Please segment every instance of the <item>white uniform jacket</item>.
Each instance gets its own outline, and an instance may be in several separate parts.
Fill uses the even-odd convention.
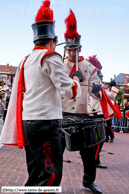
[[[65,68],[62,60],[60,56],[54,53],[50,53],[43,58],[47,51],[46,49],[39,49],[31,51],[32,52],[27,59],[24,65],[24,70],[25,92],[23,97],[22,106],[23,109],[22,114],[22,120],[41,120],[62,119],[62,109],[60,96],[58,92],[63,90],[67,98],[73,98],[73,86],[76,85],[74,81],[69,77]],[[17,120],[16,111],[17,113],[17,99],[18,83],[20,72],[20,68],[24,60],[19,64],[16,74],[11,95],[5,122],[3,127],[1,136],[0,143],[6,144],[17,145],[20,147],[24,147],[24,142],[18,142],[19,135],[21,136],[18,131],[16,122]],[[76,80],[77,85],[77,89],[76,93],[80,96],[81,92],[80,84]]]
[[[102,115],[103,113],[100,103],[100,101],[95,99],[90,96],[90,111],[91,113],[94,108],[96,111],[100,111],[96,114],[98,115]],[[110,90],[106,90],[106,92],[108,96],[113,104],[114,106],[114,103],[113,98],[114,100],[117,94],[118,90],[117,88],[113,86],[111,89],[111,92]],[[109,114],[112,114],[112,110],[110,108],[109,110]]]
[[[73,97],[73,93],[72,88],[74,84],[74,82],[67,74],[67,72],[63,65],[62,59],[59,55],[55,54],[51,56],[46,57],[41,68],[41,64],[42,58],[46,50],[34,50],[27,60],[24,67],[24,75],[26,92],[24,93],[23,106],[23,120],[42,120],[61,119],[62,117],[62,109],[60,96],[59,91],[64,91],[66,98],[72,99],[71,98]],[[79,88],[80,84],[78,84]]]
[[[62,106],[63,112],[76,113],[80,113],[87,114],[88,112],[88,102],[87,93],[89,90],[89,94],[94,98],[99,100],[101,98],[97,98],[92,92],[92,87],[85,86],[81,86],[82,94],[80,98],[71,100],[67,99],[66,98],[63,94],[61,94],[62,104]],[[83,82],[80,83],[85,84],[92,85],[93,83],[100,84],[100,80],[97,74],[98,69],[93,66],[92,64],[82,57],[79,57],[79,60],[78,65],[79,69],[77,70],[80,70],[83,76]],[[74,67],[76,65],[67,58],[64,62],[64,65],[67,70],[69,76],[71,74]],[[101,95],[101,90],[100,92],[100,97]]]

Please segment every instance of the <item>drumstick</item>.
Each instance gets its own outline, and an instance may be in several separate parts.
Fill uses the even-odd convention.
[[[80,83],[81,86],[84,86],[93,87],[93,85],[89,85]]]
[[[76,50],[76,71],[78,71],[78,50]]]
[[[95,87],[93,85],[89,85],[80,83],[81,87],[82,86]],[[105,88],[105,86],[101,86],[101,88]]]

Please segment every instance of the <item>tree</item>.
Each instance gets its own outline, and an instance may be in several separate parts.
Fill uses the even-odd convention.
[[[121,103],[122,101],[123,103],[123,89],[119,88],[119,90],[116,96],[116,101],[117,99],[119,106]]]

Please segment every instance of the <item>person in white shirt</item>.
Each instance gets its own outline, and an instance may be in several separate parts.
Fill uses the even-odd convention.
[[[82,56],[82,57],[78,55],[81,50],[80,40],[81,36],[77,33],[76,28],[76,19],[74,14],[71,9],[70,12],[69,16],[65,20],[67,28],[65,35],[66,44],[65,46],[65,50],[67,53],[68,57],[65,57],[64,64],[65,67],[69,76],[69,77],[73,77],[75,71],[77,70],[81,71],[83,79],[82,85],[83,84],[94,85],[94,87],[82,86],[81,85],[82,93],[82,94],[80,98],[74,100],[70,100],[66,98],[63,94],[61,94],[62,98],[62,107],[64,115],[68,113],[69,114],[73,115],[73,119],[76,114],[76,113],[84,116],[84,118],[88,118],[88,108],[87,91],[89,90],[90,95],[94,98],[96,99],[100,99],[101,92],[100,91],[101,89],[100,80],[97,75],[97,71],[98,69],[96,68]],[[80,154],[82,158],[84,168],[83,185],[84,187],[89,188],[92,192],[97,193],[102,193],[101,189],[93,183],[95,179],[96,175],[96,170],[94,152],[94,147],[88,148],[84,145],[84,147],[79,147]],[[63,152],[66,146],[65,142],[65,138],[62,138],[62,142]]]
[[[95,111],[97,111],[96,115],[93,116],[96,118],[104,118],[104,116],[100,102],[100,101],[95,99],[90,96],[90,112]],[[103,141],[102,143],[101,143],[96,146],[95,147],[95,155],[96,167],[99,168],[107,168],[107,165],[101,163],[100,160],[100,154],[102,147],[104,143]],[[96,57],[96,55],[93,56],[91,56],[90,55],[89,60],[92,64],[93,65],[97,68],[98,68],[98,72],[97,73],[99,78],[101,82],[102,85],[102,82],[103,76],[101,72],[102,66],[100,62]],[[111,91],[107,90],[106,92],[108,97],[109,97],[111,101],[112,100],[115,98],[118,91],[118,89],[117,88],[113,86]],[[107,127],[106,129],[106,137],[107,135]],[[107,121],[107,122],[111,122],[109,121],[111,120]]]
[[[17,132],[15,132],[13,139],[11,133],[8,129],[9,123],[11,127],[11,123],[9,113],[6,120],[1,140],[1,143],[11,144],[18,145],[18,147],[25,147],[26,155],[27,168],[29,176],[25,186],[58,186],[60,183],[62,175],[62,167],[63,165],[61,141],[60,140],[58,128],[58,120],[62,118],[62,108],[60,96],[59,91],[64,91],[66,98],[73,99],[81,96],[81,90],[79,82],[82,78],[81,74],[79,70],[72,80],[68,75],[63,63],[62,59],[60,55],[54,51],[56,43],[55,28],[54,30],[53,11],[49,8],[50,4],[50,1],[46,0],[43,3],[36,16],[35,22],[32,26],[34,34],[34,42],[35,46],[33,50],[30,55],[23,59],[18,68],[16,76],[14,86],[14,90],[17,81],[18,82],[17,91],[16,119],[17,125]],[[11,105],[12,107],[11,98],[10,100],[10,114],[12,114]],[[14,98],[14,92],[13,92],[11,97],[16,101],[16,98]],[[15,142],[18,138],[19,142]],[[19,76],[17,75],[19,70]],[[18,137],[15,139],[16,135]]]

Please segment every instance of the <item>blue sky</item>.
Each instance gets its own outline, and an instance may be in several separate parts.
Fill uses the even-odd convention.
[[[77,23],[77,31],[81,36],[81,40],[82,48],[81,55],[84,55],[86,57],[91,56],[96,54],[103,67],[102,72],[104,76],[104,81],[110,81],[110,78],[121,73],[129,73],[129,62],[128,58],[129,52],[129,0],[81,0],[77,1],[73,0],[51,0],[51,8],[54,12],[55,28],[56,33],[58,37],[59,42],[64,42],[64,34],[66,30],[64,20],[68,16],[70,7],[76,15]],[[0,26],[1,24],[0,33],[0,65],[6,65],[7,63],[17,67],[22,58],[30,53],[34,47],[33,42],[33,34],[31,26],[34,22],[37,11],[40,7],[43,2],[40,0],[6,0],[0,2]],[[63,55],[63,46],[61,46],[56,48],[56,51]]]

